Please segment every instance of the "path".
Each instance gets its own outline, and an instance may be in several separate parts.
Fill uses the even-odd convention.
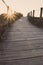
[[[27,19],[27,17],[23,17],[17,21],[13,24],[12,25],[12,26],[7,29],[3,36],[3,41],[0,42],[0,65],[43,65],[43,29],[38,28],[30,23],[29,22]]]

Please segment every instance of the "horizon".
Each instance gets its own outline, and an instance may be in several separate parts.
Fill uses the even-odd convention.
[[[31,0],[33,1],[29,0],[4,0],[5,1],[7,5],[9,5],[13,13],[15,11],[22,13],[25,17],[26,16],[28,12],[32,11],[33,9],[36,10],[35,15],[37,16],[38,15],[39,16],[40,7],[43,7],[43,2],[42,4],[43,0]],[[0,0],[0,14],[8,12],[6,10],[6,6],[5,5],[2,1],[2,0]],[[37,3],[37,4],[36,5],[36,3]],[[37,13],[37,14],[36,15],[36,13]]]

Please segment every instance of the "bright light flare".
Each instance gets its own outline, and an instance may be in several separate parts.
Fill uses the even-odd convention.
[[[16,16],[13,14],[9,14],[11,15],[7,14],[5,17],[6,19],[11,21],[12,20],[16,21],[15,20]]]
[[[15,15],[13,10],[9,7],[8,11],[5,15],[4,13],[3,16],[5,20],[10,22],[11,21],[15,21],[16,17],[16,15]]]
[[[11,10],[9,10],[9,12],[7,14],[4,15],[4,19],[6,19],[7,21],[9,21],[9,22],[13,20],[13,21],[15,21],[16,15],[14,13],[13,14]],[[10,20],[10,21],[9,20]]]
[[[7,21],[8,19],[12,20],[13,19],[14,20],[16,16],[15,16],[13,11],[10,9],[9,10],[6,17],[7,17]]]

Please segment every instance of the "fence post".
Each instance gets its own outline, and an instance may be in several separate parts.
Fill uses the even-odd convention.
[[[35,10],[33,10],[33,18],[35,14]]]
[[[40,11],[40,19],[42,16],[43,8],[41,8]]]
[[[31,12],[31,17],[32,15],[32,10]]]

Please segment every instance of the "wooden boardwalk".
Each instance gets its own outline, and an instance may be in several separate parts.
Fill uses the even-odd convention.
[[[11,27],[9,27],[3,35],[2,40],[1,42],[0,40],[0,65],[43,65],[43,29],[39,28],[38,28],[30,23],[27,19],[27,17],[23,17],[17,21],[13,24],[12,23]]]

